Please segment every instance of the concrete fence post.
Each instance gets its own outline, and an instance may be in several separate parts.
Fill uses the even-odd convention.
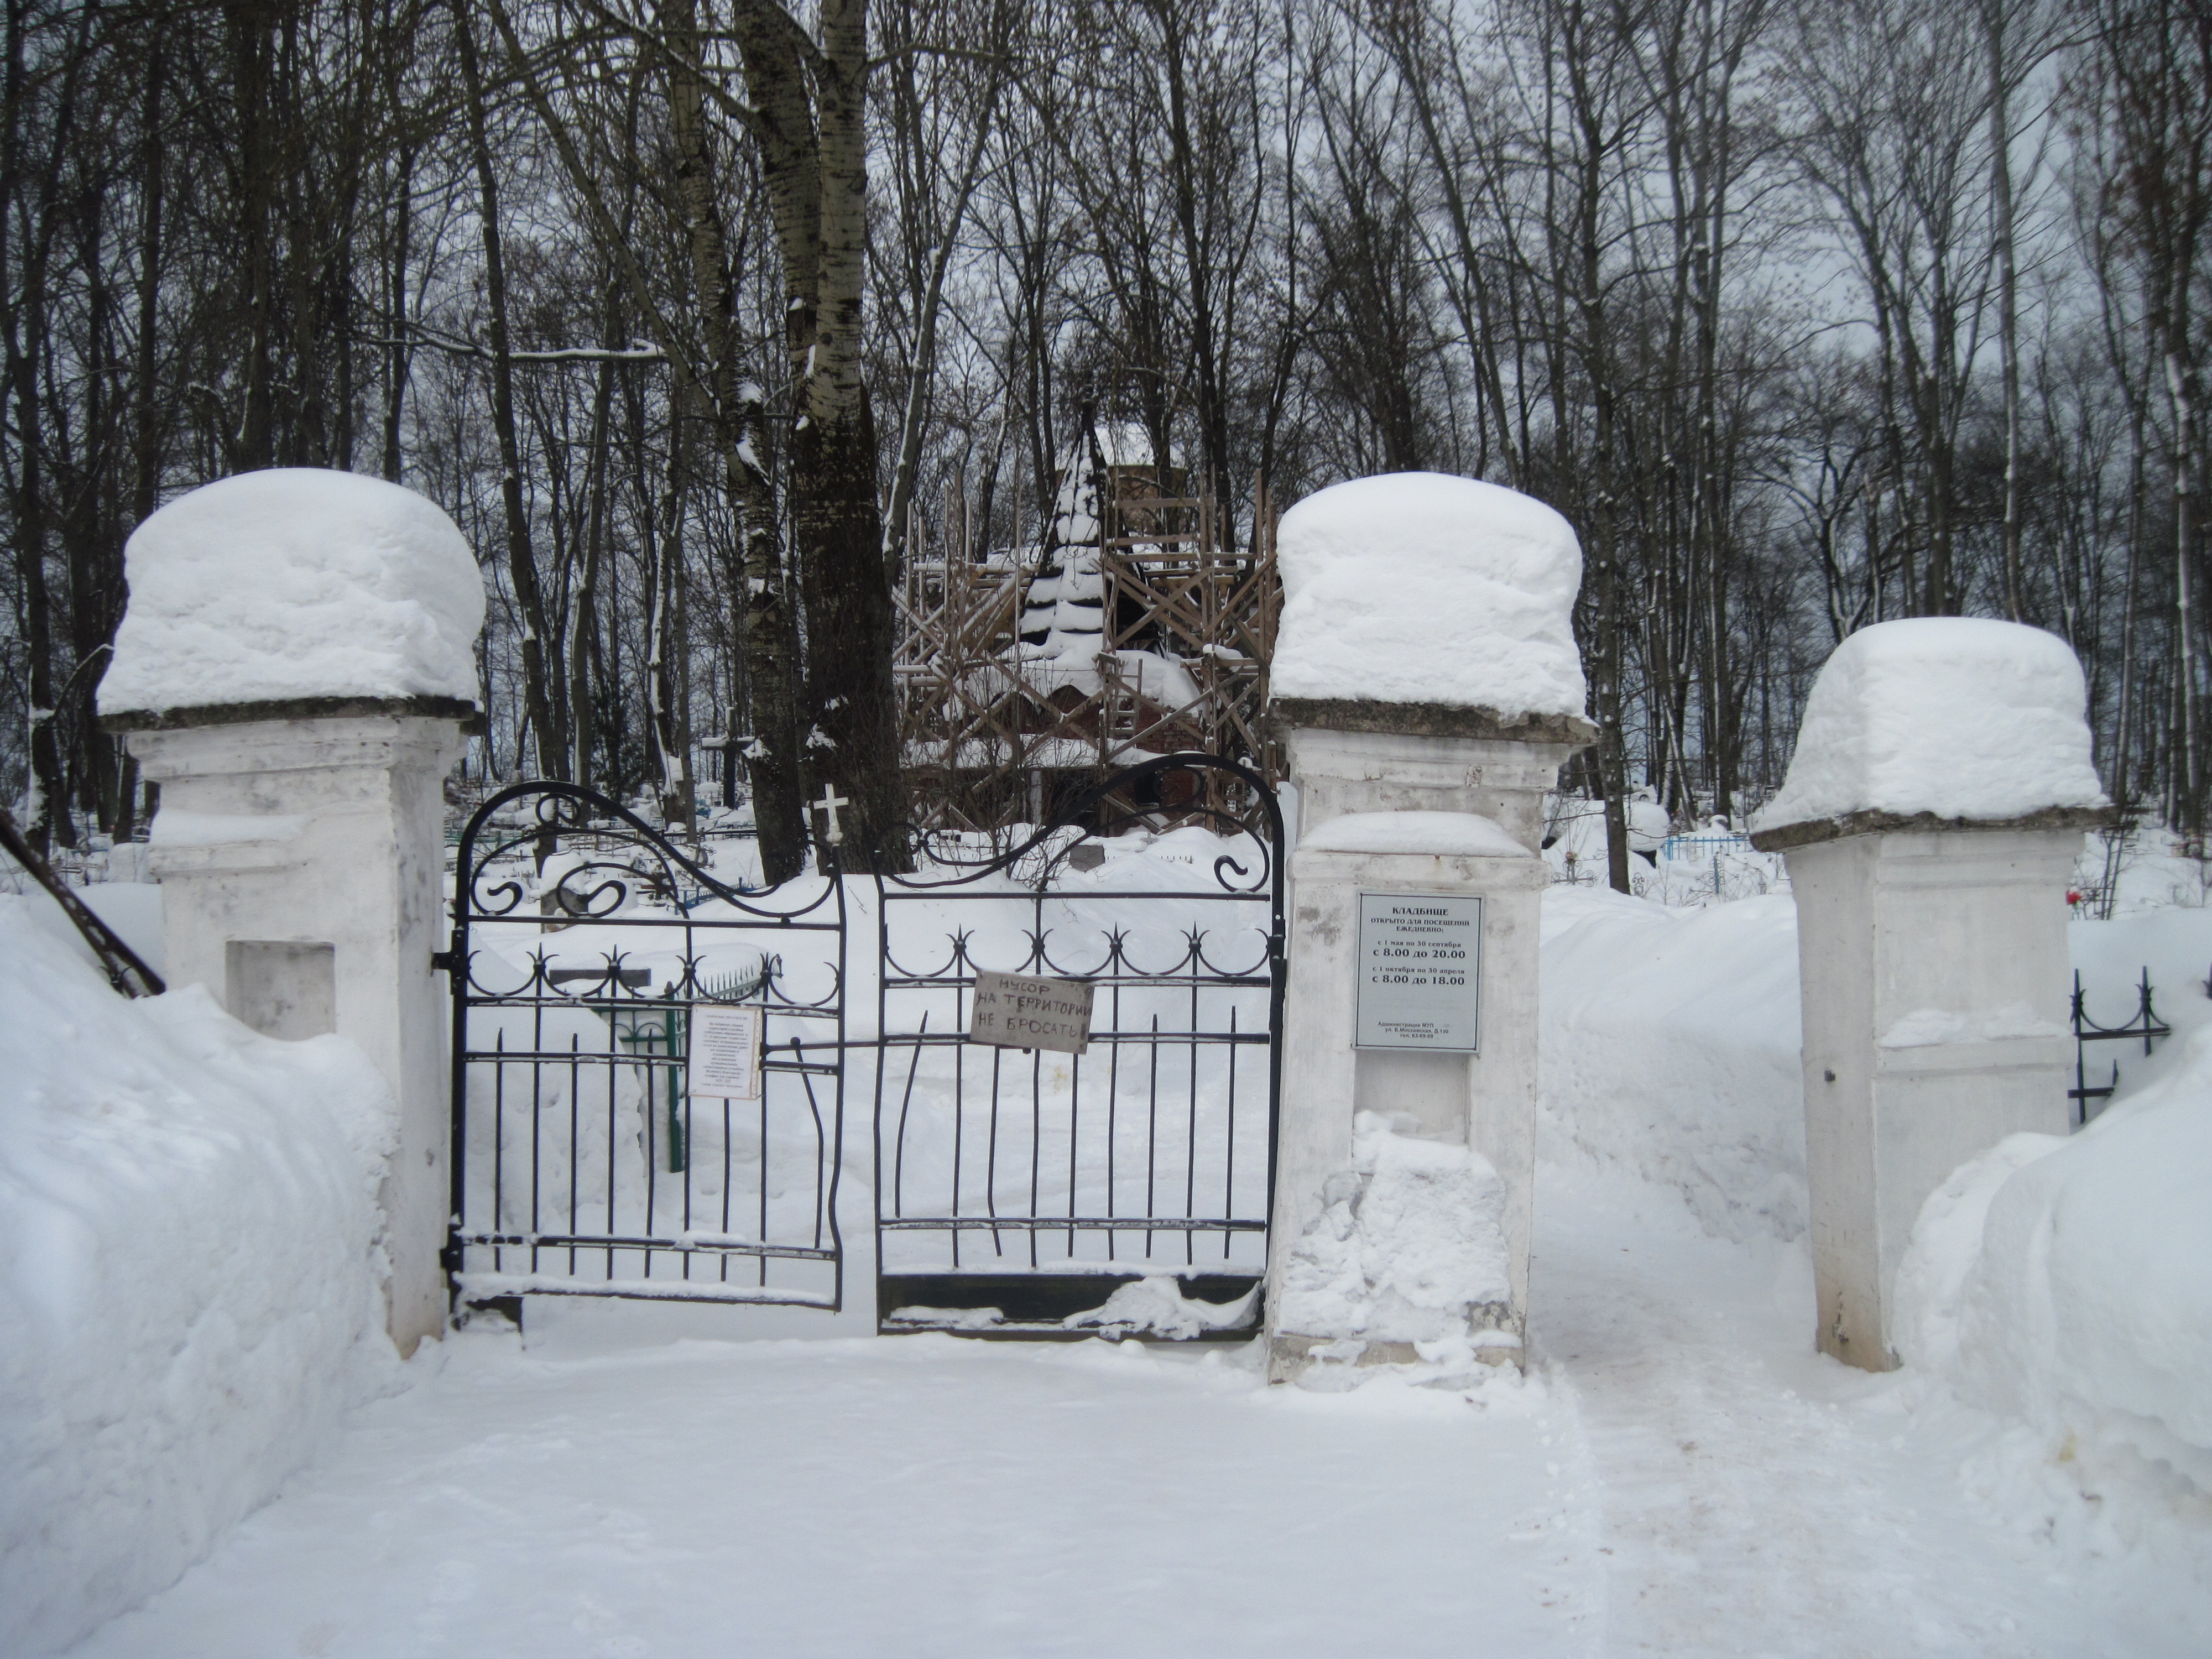
[[[1797,907],[1808,1189],[1819,1349],[1866,1370],[1888,1370],[1899,1364],[1888,1326],[1896,1273],[1923,1203],[1960,1164],[2014,1132],[2067,1133],[2070,999],[2065,890],[2086,830],[2110,817],[2090,762],[2081,670],[2063,641],[2016,623],[1925,618],[1878,625],[1847,639],[1815,681],[1785,787],[1759,817],[1753,846],[1784,855]]]
[[[1519,1364],[1525,1325],[1534,1164],[1539,902],[1549,874],[1539,854],[1545,799],[1562,761],[1593,739],[1569,617],[1581,568],[1573,532],[1549,507],[1495,486],[1419,473],[1353,481],[1303,501],[1283,519],[1277,541],[1287,596],[1273,671],[1271,717],[1285,741],[1299,812],[1290,867],[1290,941],[1279,1150],[1267,1304],[1272,1376],[1291,1381],[1320,1364],[1361,1366],[1449,1357]]]
[[[471,552],[442,511],[414,492],[355,475],[289,470],[242,475],[182,496],[140,526],[125,554],[132,597],[100,696],[103,717],[162,790],[149,862],[162,887],[168,981],[202,984],[237,1018],[269,1036],[294,1040],[332,1031],[357,1043],[388,1084],[398,1107],[398,1141],[381,1188],[391,1267],[388,1328],[403,1353],[444,1327],[443,1246],[448,1206],[446,995],[430,960],[444,942],[443,782],[478,715],[472,658],[483,594]]]
[[[1492,1363],[1521,1363],[1531,1241],[1537,1053],[1539,905],[1550,873],[1538,853],[1543,799],[1564,759],[1589,741],[1582,721],[1557,716],[1507,738],[1482,711],[1401,708],[1359,713],[1278,701],[1300,806],[1298,840],[1291,857],[1291,940],[1269,1310],[1275,1375],[1295,1376],[1315,1348],[1344,1340],[1345,1332],[1298,1330],[1283,1293],[1290,1255],[1330,1203],[1332,1182],[1354,1168],[1354,1117],[1367,1111],[1400,1121],[1402,1133],[1473,1150],[1500,1179],[1509,1295],[1478,1319],[1476,1334],[1512,1339],[1481,1356]],[[1467,962],[1476,981],[1475,1030],[1468,1035],[1411,1033],[1402,1046],[1377,1046],[1393,1034],[1361,1029],[1362,995],[1375,969],[1376,902],[1418,912],[1435,901],[1473,904]],[[1406,1363],[1417,1356],[1411,1337],[1366,1336],[1358,1364]],[[1393,720],[1398,729],[1356,730],[1304,721]]]

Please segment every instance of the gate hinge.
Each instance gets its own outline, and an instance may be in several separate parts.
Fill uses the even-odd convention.
[[[459,965],[456,953],[450,950],[433,951],[430,959],[430,971],[453,973]]]

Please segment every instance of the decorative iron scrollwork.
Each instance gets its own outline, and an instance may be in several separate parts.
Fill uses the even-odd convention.
[[[456,849],[452,943],[441,955],[453,992],[451,1227],[445,1259],[459,1300],[526,1295],[575,1295],[840,1307],[844,1295],[836,1192],[845,1102],[847,911],[844,883],[812,878],[765,894],[736,884],[613,800],[569,783],[533,781],[500,792],[471,816]],[[758,1093],[742,1102],[694,1092],[690,1084],[694,1021],[712,1004],[760,1007]]]
[[[937,881],[896,876],[886,879],[899,887],[915,890],[963,885],[1003,872],[1039,891],[1048,886],[1084,840],[1147,824],[1166,811],[1188,822],[1194,820],[1220,835],[1248,836],[1259,854],[1256,869],[1229,852],[1214,860],[1212,874],[1224,891],[1265,896],[1277,873],[1273,864],[1284,832],[1279,805],[1262,777],[1243,763],[1212,754],[1186,752],[1158,757],[1115,773],[1073,798],[1018,843],[978,856],[965,844],[966,831],[916,830],[913,840],[916,860],[959,873]],[[1222,774],[1237,785],[1246,803],[1240,811],[1212,803],[1201,793],[1173,810],[1130,797],[1146,793],[1142,786],[1176,772]]]

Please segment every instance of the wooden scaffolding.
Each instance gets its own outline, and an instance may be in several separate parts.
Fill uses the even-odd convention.
[[[902,632],[896,662],[908,792],[921,823],[933,829],[993,831],[1041,820],[1060,801],[1121,769],[1159,755],[1197,749],[1243,759],[1272,784],[1280,777],[1280,757],[1262,722],[1281,594],[1274,554],[1275,516],[1263,481],[1255,486],[1249,545],[1230,547],[1230,520],[1210,492],[1192,490],[1183,469],[1109,463],[1092,450],[1053,525],[1089,533],[1021,551],[977,555],[957,507],[930,538],[918,520],[909,526],[904,583],[895,595]],[[1206,807],[1232,808],[1219,775],[1172,773],[1158,798],[1127,801],[1164,828]]]

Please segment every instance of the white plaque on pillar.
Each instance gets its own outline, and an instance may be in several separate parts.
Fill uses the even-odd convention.
[[[1400,893],[1360,894],[1355,1048],[1472,1054],[1477,1052],[1482,901],[1480,897]]]

